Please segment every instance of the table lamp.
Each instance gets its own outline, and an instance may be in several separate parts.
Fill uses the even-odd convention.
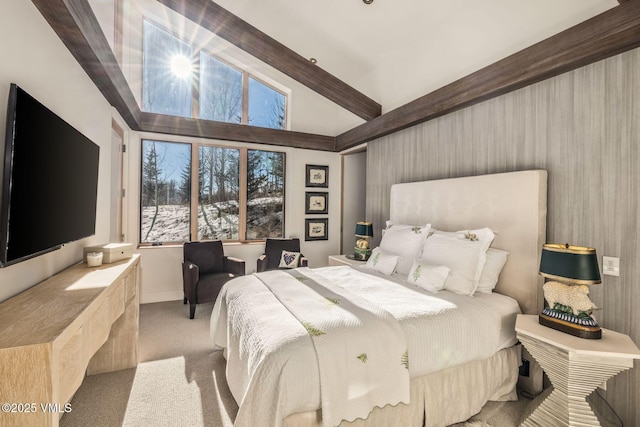
[[[361,221],[363,222],[357,222],[355,231],[355,235],[358,240],[356,241],[356,245],[354,249],[354,259],[366,261],[370,257],[371,253],[371,247],[370,249],[369,239],[373,237],[373,227],[371,222]]]
[[[539,323],[546,326],[578,337],[589,339],[601,339],[601,329],[590,315],[595,306],[588,296],[589,290],[588,285],[602,283],[595,249],[567,244],[544,244],[542,251],[539,273],[546,278],[552,279],[543,285],[544,297],[548,305],[539,316]]]

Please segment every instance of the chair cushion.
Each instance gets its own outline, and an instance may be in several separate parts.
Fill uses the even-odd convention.
[[[197,296],[196,294],[197,303],[203,303],[213,301],[215,300],[224,284],[236,276],[231,273],[213,273],[211,274],[201,275],[197,285]]]
[[[220,272],[224,272],[224,253],[222,243],[221,241],[211,241],[209,242],[192,242],[184,244],[184,254],[185,260],[191,261],[199,267],[200,275]]]

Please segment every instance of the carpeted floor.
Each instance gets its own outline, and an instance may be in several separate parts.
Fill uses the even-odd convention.
[[[225,378],[225,364],[221,353],[213,350],[209,337],[209,319],[213,304],[197,305],[195,320],[188,319],[188,308],[179,301],[140,305],[139,364],[137,368],[86,377],[83,383],[71,402],[72,411],[62,416],[60,427],[162,426],[171,427],[177,426],[232,427],[237,410],[237,406],[228,388]],[[528,400],[521,399],[516,402],[489,402],[480,413],[466,423],[456,424],[456,427],[506,427],[517,426]]]

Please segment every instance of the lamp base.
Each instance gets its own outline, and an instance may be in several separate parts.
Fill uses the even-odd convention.
[[[371,249],[363,249],[356,247],[354,249],[354,255],[356,260],[367,261],[369,258],[371,254]]]
[[[602,335],[600,327],[590,318],[585,320],[573,315],[572,315],[547,308],[539,315],[539,322],[540,324],[580,338],[591,339],[601,339]],[[589,323],[586,325],[582,323]]]

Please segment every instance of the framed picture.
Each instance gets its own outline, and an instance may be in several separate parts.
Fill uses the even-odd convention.
[[[305,214],[328,214],[328,193],[324,192],[305,192]]]
[[[305,219],[305,241],[324,240],[328,240],[328,218],[321,219]]]
[[[328,188],[328,166],[310,165],[306,165],[306,178],[305,182],[307,187],[315,187]]]

